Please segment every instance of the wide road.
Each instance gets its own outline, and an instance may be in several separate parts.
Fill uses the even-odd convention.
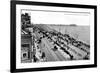
[[[47,38],[43,38],[42,41],[42,42],[45,46],[44,45],[44,49],[42,49],[45,53],[47,55],[46,59],[47,57],[47,61],[49,58],[49,61],[65,61],[67,59],[57,50],[58,51],[54,51],[52,50],[53,46],[52,43],[51,45]],[[42,48],[43,48],[43,47],[42,46]]]
[[[50,42],[49,41],[46,37],[44,38],[42,38],[42,43],[40,44],[40,48],[42,52],[45,52],[45,54],[47,61],[64,61],[69,60],[69,56],[65,53],[62,51],[61,52],[59,47],[57,51],[53,51],[52,48],[55,46]],[[38,38],[40,35],[39,33],[35,33]],[[66,54],[66,55],[65,56],[65,54]]]
[[[46,43],[44,39],[42,39],[41,47],[40,48],[42,52],[45,52],[45,54],[47,61],[57,61],[58,59],[59,58],[55,57],[53,53],[50,49],[51,48],[47,48],[49,47],[44,43]]]

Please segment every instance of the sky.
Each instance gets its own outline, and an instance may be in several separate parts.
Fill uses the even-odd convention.
[[[67,25],[71,24],[82,25],[83,26],[90,25],[89,21],[90,17],[89,19],[90,14],[88,13],[80,12],[82,13],[78,12],[73,12],[65,11],[67,12],[63,11],[65,12],[61,11],[63,12],[54,11],[50,11],[40,10],[36,10],[30,11],[22,10],[22,13],[29,13],[31,16],[31,22],[37,24],[60,24],[61,26],[61,24],[65,25],[63,24]]]

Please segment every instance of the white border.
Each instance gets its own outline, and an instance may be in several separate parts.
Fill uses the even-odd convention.
[[[47,67],[62,66],[68,66],[77,65],[81,65],[94,64],[94,10],[92,9],[88,9],[78,8],[74,8],[60,7],[56,7],[42,6],[27,5],[16,5],[16,69],[31,68]],[[21,45],[20,47],[21,43],[21,37],[20,33],[21,35],[20,29],[21,31],[21,19],[20,21],[21,17],[21,14],[20,16],[21,9],[36,9],[34,10],[38,9],[37,10],[41,9],[45,10],[49,10],[64,11],[78,11],[76,12],[80,11],[85,12],[90,12],[90,22],[91,20],[90,25],[90,48],[91,46],[90,51],[90,60],[84,60],[70,61],[56,62],[48,62],[34,63],[21,63],[20,53],[21,55],[20,51],[21,52],[20,48],[21,50]]]

